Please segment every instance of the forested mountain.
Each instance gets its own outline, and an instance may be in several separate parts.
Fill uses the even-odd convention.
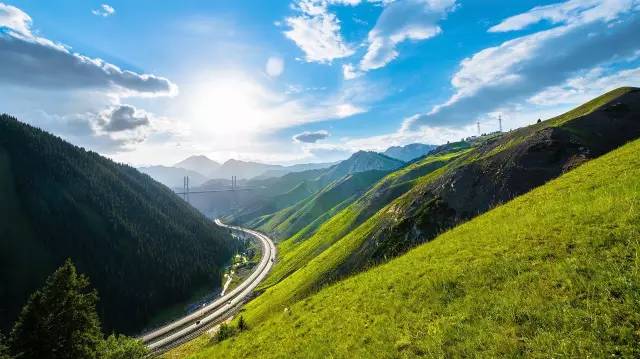
[[[402,254],[412,247],[431,240],[451,228],[535,188],[567,172],[640,136],[640,90],[633,88],[622,88],[606,94],[558,117],[507,133],[499,133],[474,139],[470,142],[453,143],[434,150],[431,154],[388,175],[371,187],[363,197],[340,211],[312,231],[301,231],[279,244],[279,261],[261,288],[265,292],[246,306],[245,317],[253,321],[253,326],[260,326],[271,317],[279,317],[280,310],[273,309],[297,305],[321,288]],[[636,163],[629,158],[634,149],[624,152],[627,164],[611,168],[621,168]],[[398,270],[403,273],[412,272],[416,266],[411,265]],[[525,219],[528,215],[525,206],[517,217]],[[470,246],[475,237],[471,234],[466,241]],[[539,216],[541,212],[534,212],[531,216]],[[559,204],[563,196],[558,196]]]
[[[393,158],[408,162],[420,157],[424,156],[437,147],[436,145],[430,145],[418,143],[414,143],[403,146],[393,146],[384,151],[383,154]]]
[[[43,284],[45,278],[68,258],[72,259],[80,271],[86,273],[100,294],[99,314],[107,330],[132,333],[140,329],[150,317],[160,309],[184,299],[203,286],[213,287],[220,283],[222,268],[235,251],[235,243],[226,231],[219,228],[167,188],[131,167],[115,163],[97,154],[72,145],[41,130],[22,123],[7,115],[1,115],[0,120],[0,263],[1,302],[0,323],[4,329],[15,320],[28,295]]]
[[[217,344],[201,339],[171,354],[203,358],[236,357],[248,358],[331,357],[489,357],[639,357],[638,334],[640,328],[638,259],[634,254],[640,252],[638,209],[640,205],[640,141],[636,141],[590,162],[534,190],[486,213],[385,264],[322,289],[304,300],[279,303],[265,301],[268,291],[247,306],[243,316],[249,329]],[[267,312],[258,310],[261,305],[287,309]]]

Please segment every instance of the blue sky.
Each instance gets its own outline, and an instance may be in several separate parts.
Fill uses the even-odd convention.
[[[476,134],[476,121],[480,121],[482,133],[497,130],[497,116],[503,116],[505,129],[518,127],[558,114],[605,91],[624,85],[640,86],[640,0],[498,1],[431,0],[145,1],[0,1],[0,110],[119,161],[137,165],[174,163],[190,155],[203,154],[219,161],[234,158],[284,164],[340,160],[356,150],[382,150],[390,146],[418,142],[438,144]]]

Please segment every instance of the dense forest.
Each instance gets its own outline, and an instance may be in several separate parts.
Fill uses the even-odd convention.
[[[199,287],[220,285],[222,268],[236,250],[230,235],[207,219],[164,186],[129,166],[118,164],[97,154],[72,145],[59,138],[5,115],[0,115],[0,250],[0,326],[6,330],[17,317],[20,308],[34,290],[43,284],[46,276],[62,264],[66,258],[71,258],[81,272],[85,272],[102,297],[97,309],[106,329],[135,334],[161,308],[185,299]]]

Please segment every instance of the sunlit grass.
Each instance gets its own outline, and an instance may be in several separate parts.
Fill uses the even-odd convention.
[[[640,337],[640,200],[640,140],[588,163],[552,182],[472,220],[388,263],[330,286],[301,301],[293,299],[278,306],[266,301],[283,299],[267,292],[248,306],[245,314],[251,330],[194,354],[193,358],[218,357],[328,357],[499,356],[570,357],[638,356]],[[256,320],[261,308],[259,302],[271,311],[264,321]],[[280,284],[297,286],[295,278],[303,269]],[[313,260],[329,264],[334,259],[322,255]]]

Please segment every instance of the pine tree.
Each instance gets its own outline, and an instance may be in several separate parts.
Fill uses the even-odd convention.
[[[11,358],[8,347],[6,346],[5,342],[5,338],[3,334],[1,332],[0,334],[0,359],[9,359]]]
[[[240,316],[239,319],[238,323],[238,327],[239,331],[243,331],[247,329],[248,329],[246,322],[243,317],[244,316]]]
[[[89,289],[89,281],[84,275],[78,274],[72,262],[68,259],[64,265],[54,272],[47,280],[44,287],[34,293],[23,308],[21,313],[11,333],[10,346],[13,353],[20,359],[43,358],[59,359],[74,358],[82,359],[99,357],[99,347],[102,342],[102,335],[99,320],[95,308],[98,298],[96,291]]]

